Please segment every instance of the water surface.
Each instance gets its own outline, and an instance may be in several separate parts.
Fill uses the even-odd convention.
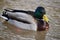
[[[35,31],[37,32],[33,31],[23,30],[19,30],[19,28],[16,28],[14,25],[10,24],[2,19],[1,17],[0,20],[0,40],[60,40],[60,30],[59,32],[60,28],[60,0],[0,0],[0,14],[2,12],[4,8],[8,8],[19,9],[26,10],[30,10],[34,11],[35,10],[37,6],[41,6],[45,7],[47,15],[48,16],[50,21],[49,22],[50,27],[47,33],[47,31]]]

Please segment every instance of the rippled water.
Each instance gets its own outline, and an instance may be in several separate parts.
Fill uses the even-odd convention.
[[[46,11],[47,14],[50,20],[49,25],[50,23],[50,27],[48,31],[49,32],[43,31],[39,31],[41,32],[37,31],[38,32],[33,31],[23,30],[19,30],[19,28],[17,28],[13,25],[12,25],[5,21],[1,18],[0,19],[0,40],[60,40],[60,0],[0,0],[0,14],[4,8],[8,8],[19,9],[26,10],[30,10],[34,11],[37,6],[41,6],[45,7]]]

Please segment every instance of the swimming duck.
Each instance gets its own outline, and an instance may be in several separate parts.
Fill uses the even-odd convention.
[[[36,12],[30,11],[19,10],[9,9],[5,9],[5,10],[2,15],[2,16],[8,18],[4,20],[8,20],[8,22],[16,26],[16,27],[24,29],[38,31],[36,30],[40,31],[43,30],[47,30],[49,27],[48,21],[48,17],[46,16],[45,9],[42,7],[37,7],[35,11]]]

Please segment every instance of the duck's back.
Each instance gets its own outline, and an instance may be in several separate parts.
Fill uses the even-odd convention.
[[[7,12],[7,14],[10,19],[8,21],[10,24],[15,25],[16,27],[18,27],[18,28],[22,28],[22,29],[34,30],[35,31],[37,30],[37,23],[35,21],[35,19],[30,15],[25,13],[21,13],[21,12]],[[29,23],[24,23],[24,21],[29,22]],[[23,22],[22,21],[23,21]],[[30,24],[29,24],[30,23]]]

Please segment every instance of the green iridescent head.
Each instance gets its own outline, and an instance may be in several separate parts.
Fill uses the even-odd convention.
[[[35,12],[34,16],[39,19],[42,19],[44,14],[45,14],[45,10],[44,7],[37,7],[35,11]]]

